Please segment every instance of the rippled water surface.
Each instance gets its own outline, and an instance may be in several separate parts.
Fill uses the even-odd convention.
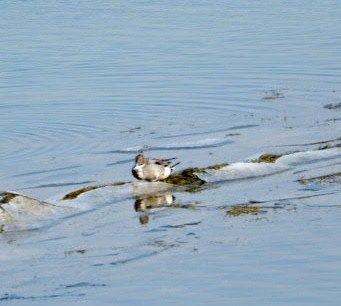
[[[186,305],[337,305],[340,298],[341,253],[340,240],[341,102],[341,2],[315,0],[292,3],[288,1],[57,1],[1,1],[0,6],[0,189],[26,195],[48,203],[39,212],[13,205],[14,217],[0,219],[0,303],[8,305],[54,305],[75,303],[81,305],[161,305],[179,304]],[[198,190],[166,190],[158,184],[138,184],[130,173],[135,153],[143,148],[148,155],[165,158],[179,157],[179,169],[229,163],[231,167],[202,175],[210,184]],[[117,181],[130,182],[121,186],[100,188],[71,201],[60,201],[65,194],[81,187],[110,184]],[[250,163],[263,153],[285,155],[274,164]],[[234,209],[246,203],[255,209],[239,213]]]

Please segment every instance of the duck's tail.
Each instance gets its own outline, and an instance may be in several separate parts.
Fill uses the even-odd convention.
[[[171,170],[173,170],[176,166],[180,164],[182,162],[178,162],[173,165],[171,165]],[[175,159],[175,158],[174,157],[174,159]]]

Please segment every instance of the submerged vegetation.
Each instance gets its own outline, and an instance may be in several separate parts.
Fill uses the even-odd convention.
[[[244,214],[248,214],[257,215],[257,214],[265,212],[262,208],[263,207],[251,205],[248,203],[244,203],[246,204],[239,205],[235,205],[227,207],[226,215],[233,217],[236,217]]]
[[[303,177],[297,181],[299,182],[299,183],[303,185],[306,185],[310,183],[324,184],[325,183],[334,183],[341,184],[341,172],[336,172],[338,173],[334,173],[320,176],[316,177],[308,178]]]

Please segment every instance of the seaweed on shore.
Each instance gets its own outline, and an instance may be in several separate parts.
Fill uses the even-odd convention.
[[[71,192],[65,195],[62,199],[63,200],[71,200],[75,199],[81,194],[91,191],[101,188],[107,187],[124,185],[125,184],[129,183],[131,182],[126,182],[118,181],[120,182],[116,182],[109,184],[105,184],[99,185],[87,186]]]
[[[14,193],[8,192],[3,192],[1,193],[0,194],[0,208],[2,204],[7,204],[13,199],[19,195]]]
[[[171,175],[167,178],[163,180],[162,181],[162,182],[174,185],[182,186],[185,185],[194,184],[198,184],[200,185],[205,183],[205,181],[204,181],[198,177],[195,173],[198,168],[188,168],[176,173],[175,173]]]
[[[207,182],[201,179],[197,174],[198,173],[204,173],[208,170],[218,170],[223,168],[227,166],[229,164],[225,163],[222,163],[200,168],[198,167],[191,168],[187,168],[179,172],[175,173],[171,175],[167,178],[161,181],[163,182],[174,185],[179,186],[186,186],[186,191],[191,192],[199,191],[202,186],[203,185],[207,183]]]

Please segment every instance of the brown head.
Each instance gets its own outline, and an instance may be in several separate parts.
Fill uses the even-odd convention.
[[[143,154],[141,153],[137,155],[135,159],[137,165],[143,165],[145,162],[145,158]]]

